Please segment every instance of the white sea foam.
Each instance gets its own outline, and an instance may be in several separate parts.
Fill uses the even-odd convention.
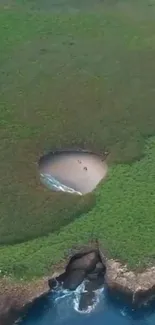
[[[122,308],[124,309],[120,309],[120,312],[123,317],[126,317],[127,316],[127,312],[126,308]]]
[[[55,191],[59,191],[71,193],[73,194],[74,193],[80,195],[82,195],[82,193],[78,191],[74,190],[74,189],[67,186],[58,181],[57,179],[53,177],[49,174],[42,174],[44,173],[40,174],[40,178],[42,183],[48,187],[48,188],[53,190]]]
[[[84,314],[88,314],[94,311],[100,300],[101,296],[104,290],[104,288],[101,288],[94,291],[94,298],[91,305],[88,305],[86,309],[81,310],[80,307],[80,302],[81,294],[87,292],[87,290],[85,288],[85,282],[84,282],[75,290],[74,294],[73,303],[74,310],[79,313]]]
[[[104,288],[99,288],[101,289],[94,290],[94,299],[92,300],[92,304],[87,306],[86,309],[81,310],[80,307],[80,302],[81,296],[82,294],[87,292],[86,287],[86,282],[84,281],[80,286],[79,285],[75,291],[71,291],[62,289],[59,289],[57,292],[56,290],[54,300],[57,307],[59,304],[59,312],[60,310],[62,311],[64,303],[70,306],[71,308],[71,304],[74,310],[75,311],[82,314],[88,314],[94,311],[97,305],[99,304],[102,293],[103,295]],[[65,316],[64,313],[63,311],[63,316]],[[67,309],[66,307],[65,310]],[[67,301],[66,299],[67,297]]]

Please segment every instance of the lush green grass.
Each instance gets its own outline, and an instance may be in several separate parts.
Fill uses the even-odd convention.
[[[143,266],[150,261],[154,262],[155,254],[155,171],[154,165],[155,157],[155,136],[148,141],[144,158],[130,165],[121,164],[110,168],[109,177],[105,184],[101,184],[100,188],[96,191],[97,203],[95,207],[89,212],[62,229],[59,233],[55,234],[22,244],[8,247],[4,247],[0,249],[0,268],[3,274],[10,274],[19,277],[25,277],[40,276],[49,272],[51,273],[56,263],[62,260],[71,247],[77,246],[79,244],[86,243],[90,240],[98,238],[112,257],[118,258],[127,263],[130,267]]]
[[[109,164],[131,162],[142,157],[146,136],[155,134],[155,66],[154,62],[155,54],[155,22],[147,12],[145,19],[141,13],[135,17],[135,9],[138,4],[130,10],[123,9],[121,0],[121,7],[100,3],[99,10],[61,13],[30,11],[31,5],[26,12],[18,5],[6,10],[1,10],[0,15],[1,26],[0,31],[1,46],[0,65],[0,134],[1,138],[0,183],[0,243],[13,243],[37,237],[57,230],[83,212],[92,207],[93,199],[92,195],[82,198],[59,194],[53,194],[40,185],[37,167],[37,161],[42,154],[50,149],[66,147],[80,147],[102,152],[105,148],[110,151]],[[95,211],[101,211],[100,194],[98,200]],[[122,220],[126,209],[126,203],[122,203]],[[111,249],[118,246],[111,240]],[[119,178],[114,181],[119,187]],[[42,272],[42,265],[37,272]],[[121,242],[121,232],[118,241]],[[28,256],[31,250],[26,250]],[[136,259],[133,255],[133,265]],[[150,8],[151,15],[154,9]],[[48,266],[47,259],[44,265]],[[76,234],[80,233],[79,227]],[[70,246],[67,240],[66,245]]]

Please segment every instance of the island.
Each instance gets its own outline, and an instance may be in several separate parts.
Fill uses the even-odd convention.
[[[50,290],[49,283],[64,273],[70,260],[75,254],[97,252],[100,262],[104,271],[104,281],[112,292],[118,290],[134,303],[144,303],[154,297],[155,293],[155,110],[155,66],[154,62],[155,52],[155,27],[152,8],[147,1],[140,3],[136,1],[95,1],[85,7],[76,4],[74,10],[69,10],[67,0],[64,11],[56,7],[52,1],[50,9],[43,7],[34,0],[32,8],[28,0],[14,3],[10,0],[8,5],[0,4],[0,36],[1,43],[0,66],[0,127],[1,143],[0,179],[0,325],[11,325],[27,307]],[[65,165],[67,169],[61,163],[61,177],[57,190],[51,189],[41,180],[40,159],[50,153],[61,152],[77,152],[93,153],[100,158],[100,164],[96,165],[96,170],[104,165],[104,171],[100,172],[100,176],[94,183],[92,164],[81,163],[81,156],[77,156],[77,165]],[[76,187],[74,180],[82,177],[83,187]],[[69,183],[64,184],[63,191],[60,182],[67,178],[66,170],[70,178]],[[67,191],[67,186],[75,191]]]

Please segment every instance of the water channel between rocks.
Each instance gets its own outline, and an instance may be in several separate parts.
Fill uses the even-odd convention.
[[[117,297],[110,297],[106,290],[104,287],[95,291],[93,301],[87,293],[84,281],[73,293],[65,290],[59,290],[49,294],[47,297],[43,298],[36,303],[25,317],[19,324],[20,325],[83,325],[151,325],[155,325],[155,303],[136,310]],[[81,296],[85,294],[85,297],[80,304]]]

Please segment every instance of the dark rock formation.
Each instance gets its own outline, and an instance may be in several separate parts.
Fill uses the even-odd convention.
[[[93,249],[93,247],[86,247],[78,251],[74,252],[72,252],[72,254],[66,267],[65,272],[58,277],[50,279],[49,279],[48,283],[51,290],[53,290],[58,286],[58,282],[61,286],[62,284],[65,289],[74,290],[82,283],[85,278],[89,278],[89,280],[95,280],[101,275],[103,280],[104,278],[106,267],[102,263],[101,257],[100,256],[99,251],[95,245]]]
[[[73,256],[70,260],[67,266],[66,271],[66,272],[70,272],[74,270],[81,269],[86,271],[84,272],[88,272],[87,273],[92,271],[96,266],[96,265],[99,261],[99,254],[97,250],[94,250],[87,253],[78,253]]]
[[[104,265],[100,262],[99,261],[96,265],[96,266],[92,272],[90,273],[88,273],[87,278],[90,280],[95,280],[100,276],[104,277],[106,270],[106,266]]]
[[[63,284],[63,288],[66,289],[70,290],[74,290],[84,281],[86,274],[84,270],[76,269],[78,270],[73,270],[67,274]]]
[[[101,264],[103,263],[99,261],[96,265],[96,266],[94,270],[94,272],[101,274],[99,273],[105,273],[106,269],[106,268],[105,264]]]
[[[70,290],[75,290],[83,281],[87,276],[90,279],[97,279],[97,278],[102,272],[102,276],[104,276],[105,272],[105,265],[102,264],[98,249],[93,249],[74,254],[70,259],[68,264],[66,268],[66,278],[65,276],[63,287]]]
[[[59,286],[59,282],[56,278],[52,278],[48,280],[48,284],[50,289],[53,290],[54,290]]]
[[[83,292],[80,297],[79,304],[79,310],[83,311],[88,309],[88,307],[93,305],[95,297],[95,292],[93,291],[85,291],[87,292]]]
[[[101,283],[105,282],[110,292],[114,292],[122,295],[133,304],[137,305],[141,305],[155,298],[155,267],[151,267],[147,269],[142,272],[135,272],[127,269],[127,266],[123,265],[119,262],[111,259],[108,259],[105,250],[101,247],[100,243],[96,242],[93,249],[84,249],[86,250],[81,252],[73,255],[69,262],[67,269],[69,271],[73,268],[79,265],[80,266],[85,265],[86,277],[88,279],[93,283],[94,279],[99,281],[100,278]],[[94,267],[95,261],[96,263],[95,267]]]
[[[48,279],[48,283],[50,290],[55,290],[57,287],[62,285],[65,280],[66,276],[66,271],[64,272],[63,273],[59,275],[60,274],[56,274],[54,278],[54,275],[52,278]]]

